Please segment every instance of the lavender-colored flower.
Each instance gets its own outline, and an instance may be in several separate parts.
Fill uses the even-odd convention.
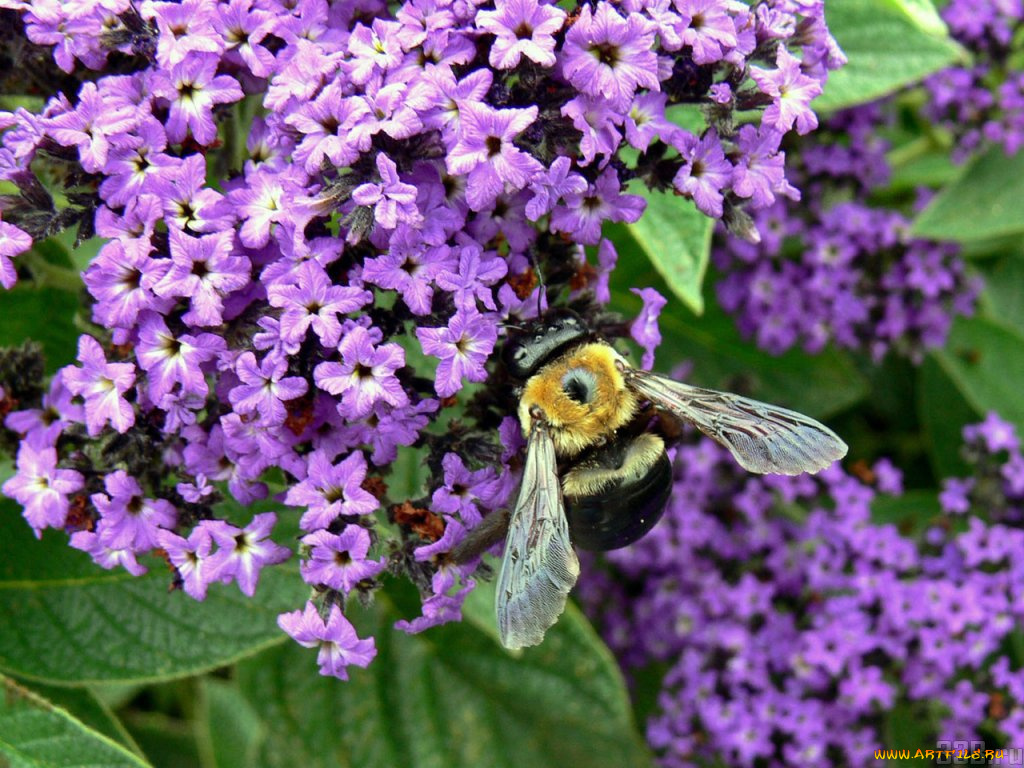
[[[4,494],[20,503],[24,509],[23,514],[38,539],[43,529],[50,527],[63,527],[69,510],[69,495],[84,488],[84,477],[75,470],[58,468],[57,452],[44,433],[35,430],[20,444],[16,462],[16,473],[3,484],[2,489]]]
[[[493,203],[507,187],[514,190],[523,189],[544,170],[538,160],[514,146],[513,139],[537,119],[538,109],[534,106],[524,109],[494,109],[481,103],[465,102],[460,105],[460,128],[457,142],[449,150],[446,159],[448,172],[467,176],[467,201],[471,209],[478,211]]]
[[[571,172],[572,164],[568,157],[561,156],[555,159],[546,173],[530,185],[530,190],[533,194],[525,209],[526,216],[532,221],[536,221],[551,211],[560,200],[581,197],[587,189],[587,182],[581,175]]]
[[[215,334],[204,333],[196,335],[184,334],[177,338],[171,333],[162,317],[155,313],[149,313],[139,325],[139,339],[136,348],[136,355],[139,365],[147,374],[149,396],[154,402],[158,402],[178,385],[183,394],[193,394],[205,397],[208,388],[202,365],[214,359],[225,350],[225,341]]]
[[[274,513],[256,514],[252,520],[243,530],[222,521],[204,521],[200,524],[205,526],[218,548],[208,560],[208,566],[212,573],[212,578],[224,582],[235,580],[243,594],[251,596],[255,593],[260,571],[263,567],[280,563],[292,556],[291,550],[275,543],[269,537],[277,518]]]
[[[100,171],[107,163],[111,135],[128,132],[132,127],[136,118],[134,110],[129,105],[117,105],[112,108],[110,102],[99,92],[95,83],[86,82],[78,94],[79,103],[74,110],[51,118],[47,125],[49,132],[60,145],[77,147],[83,168],[92,173]]]
[[[198,144],[208,145],[214,141],[217,131],[212,112],[215,105],[235,102],[243,98],[243,93],[237,81],[229,75],[216,75],[218,58],[209,54],[194,54],[172,66],[168,73],[160,72],[154,77],[153,88],[154,94],[170,101],[169,116],[166,125],[167,136],[173,142],[180,142],[190,133]]]
[[[482,381],[488,377],[484,365],[497,340],[497,328],[493,317],[473,311],[457,311],[445,328],[417,328],[416,333],[425,354],[440,358],[435,381],[435,390],[443,397],[450,396],[462,388],[463,380]]]
[[[213,539],[207,526],[199,525],[194,528],[186,539],[168,530],[157,530],[157,543],[166,553],[168,559],[175,568],[181,580],[181,587],[190,597],[201,601],[205,599],[209,585],[216,580],[216,574],[209,562],[213,544]]]
[[[664,297],[653,288],[635,289],[630,290],[643,300],[643,307],[630,329],[630,333],[633,339],[645,349],[641,364],[645,368],[649,369],[653,367],[656,348],[661,344],[661,336],[658,324],[658,318],[667,301]]]
[[[330,362],[319,363],[314,372],[314,379],[318,387],[342,398],[338,408],[341,413],[351,419],[363,418],[371,412],[376,404],[382,402],[394,407],[403,407],[408,404],[408,397],[394,372],[405,365],[405,352],[398,344],[392,343],[376,346],[365,328],[356,325],[342,338],[338,348],[342,358],[342,363]]]
[[[476,585],[471,580],[453,594],[448,594],[456,584],[457,570],[450,568],[440,568],[432,578],[432,594],[422,601],[422,615],[410,621],[400,620],[395,623],[395,628],[410,634],[416,634],[432,627],[455,621],[460,621],[462,617],[461,608],[466,596]]]
[[[360,639],[337,605],[332,603],[327,621],[323,620],[312,602],[307,602],[304,610],[281,614],[278,618],[278,625],[299,644],[309,648],[319,648],[318,659],[321,675],[334,676],[344,680],[348,679],[348,667],[353,665],[366,668],[377,653],[373,638]]]
[[[376,161],[381,183],[368,183],[358,186],[352,193],[352,199],[356,204],[364,206],[373,206],[375,220],[383,227],[393,229],[401,222],[417,228],[423,219],[416,205],[416,188],[400,180],[395,163],[384,153],[378,153]]]
[[[624,19],[610,2],[601,1],[592,13],[590,5],[584,5],[578,17],[568,32],[560,56],[561,69],[565,77],[582,92],[591,96],[607,99],[615,109],[626,112],[638,87],[659,90],[657,59],[653,49],[656,27],[639,13],[631,13]]]
[[[673,180],[673,185],[685,196],[693,199],[698,209],[709,216],[721,217],[723,210],[724,191],[731,183],[733,168],[726,158],[718,136],[714,131],[709,131],[700,139],[690,134],[682,134],[677,145],[684,164]]]
[[[801,62],[789,53],[785,46],[779,46],[777,53],[775,70],[766,70],[755,67],[751,67],[751,76],[764,94],[772,97],[773,103],[764,111],[763,124],[783,133],[788,131],[795,125],[798,134],[805,134],[815,129],[818,125],[817,117],[810,107],[810,102],[822,92],[820,81],[802,74]]]
[[[567,198],[564,205],[555,206],[551,216],[551,230],[573,234],[578,242],[588,245],[596,245],[600,239],[601,226],[605,220],[629,223],[639,220],[646,204],[641,196],[621,193],[618,175],[610,168],[606,168],[592,185],[588,186],[586,193],[580,196]]]
[[[724,59],[727,51],[736,47],[738,42],[736,25],[730,13],[728,4],[719,0],[676,0],[675,5],[679,12],[679,17],[674,26],[681,44],[691,48],[694,62],[698,64],[708,64]]]
[[[300,527],[307,532],[326,528],[339,516],[356,516],[370,514],[380,506],[375,497],[361,487],[366,475],[367,468],[364,456],[358,452],[353,452],[337,464],[332,464],[332,458],[318,450],[308,456],[308,473],[305,479],[291,488],[285,496],[284,503],[307,508],[300,521]]]
[[[148,551],[157,545],[157,534],[160,529],[173,529],[177,521],[177,511],[167,500],[145,498],[141,487],[136,479],[122,470],[118,470],[104,477],[105,493],[91,494],[91,501],[99,513],[104,545],[114,550],[127,549],[137,553]]]
[[[172,67],[195,55],[204,53],[215,54],[222,50],[223,44],[214,27],[215,17],[215,6],[207,0],[184,0],[180,2],[156,2],[150,0],[144,4],[140,12],[143,18],[150,19],[155,23],[159,32],[156,55],[162,67]]]
[[[234,408],[240,413],[257,412],[267,424],[280,424],[286,418],[286,409],[284,403],[302,396],[307,392],[309,384],[304,378],[296,376],[285,376],[288,370],[287,359],[281,358],[265,357],[259,362],[252,352],[245,352],[240,355],[235,364],[235,371],[241,383],[229,391],[228,396]]]
[[[0,284],[6,289],[12,288],[17,280],[17,273],[12,261],[13,257],[28,250],[32,244],[32,238],[26,233],[14,225],[0,220]]]
[[[303,537],[302,543],[310,548],[310,556],[301,565],[302,578],[309,584],[316,586],[322,585],[349,594],[360,582],[373,579],[385,569],[387,563],[366,559],[371,543],[369,531],[359,525],[349,524],[337,535],[325,530],[318,530]]]
[[[135,366],[130,363],[107,363],[106,357],[98,342],[90,336],[84,335],[79,338],[77,359],[83,367],[68,366],[62,370],[64,384],[74,394],[84,398],[85,416],[89,434],[94,436],[99,434],[108,421],[118,432],[126,432],[135,422],[135,411],[124,396],[135,382]]]
[[[494,11],[478,10],[475,20],[477,28],[495,35],[489,51],[489,64],[498,69],[511,69],[519,65],[521,57],[525,56],[541,66],[552,67],[556,63],[554,34],[562,28],[566,15],[564,11],[552,5],[542,4],[537,0],[496,0]]]
[[[506,275],[508,267],[505,261],[498,257],[484,258],[483,251],[476,243],[464,245],[460,250],[458,269],[451,271],[444,269],[439,271],[436,280],[438,286],[444,290],[452,292],[458,309],[464,311],[476,309],[477,299],[489,310],[496,310],[491,287]]]
[[[234,233],[229,230],[199,237],[192,237],[177,229],[170,229],[171,265],[164,276],[152,285],[153,293],[163,297],[188,297],[191,308],[182,318],[190,324],[200,326],[215,326],[221,324],[225,295],[248,284],[250,277],[250,264],[247,257],[237,252],[234,246]]]
[[[115,546],[112,540],[108,538],[101,527],[96,531],[83,530],[74,532],[70,537],[70,546],[88,553],[98,565],[106,569],[112,569],[120,566],[136,577],[147,573],[146,567],[138,563],[134,549],[129,546]]]
[[[282,282],[272,285],[267,292],[270,305],[285,309],[281,319],[281,335],[287,341],[300,342],[306,335],[311,327],[324,347],[333,347],[337,345],[341,335],[341,325],[337,315],[356,311],[373,299],[370,292],[356,287],[333,285],[323,267],[315,261],[307,261],[300,265],[288,282]]]

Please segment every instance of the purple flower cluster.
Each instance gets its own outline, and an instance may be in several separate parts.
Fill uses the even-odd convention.
[[[827,344],[866,351],[877,361],[891,351],[919,362],[926,350],[943,344],[955,315],[971,315],[980,285],[967,276],[956,246],[910,237],[908,219],[898,211],[869,205],[869,195],[888,181],[887,144],[876,135],[885,113],[877,103],[836,114],[817,134],[802,141],[799,153],[790,153],[795,177],[805,194],[803,202],[782,199],[752,215],[761,239],[756,243],[720,236],[714,251],[714,264],[724,273],[716,288],[721,305],[734,316],[741,331],[766,350],[777,354],[797,345],[816,353]]]
[[[936,737],[973,740],[997,732],[1010,746],[1024,740],[1024,673],[1011,662],[1004,642],[1024,618],[1024,459],[1013,427],[992,414],[983,424],[965,429],[968,452],[977,469],[973,479],[949,481],[941,509],[918,538],[905,535],[895,525],[872,522],[872,504],[879,496],[901,496],[901,474],[886,460],[853,476],[835,466],[817,477],[751,477],[738,469],[725,451],[706,439],[679,448],[675,461],[676,485],[664,520],[641,542],[606,557],[615,575],[590,567],[582,582],[585,602],[599,619],[605,638],[629,670],[657,662],[668,665],[656,710],[647,723],[647,736],[667,767],[717,763],[739,766],[864,766],[888,737],[881,729],[884,716],[896,706],[926,708],[940,715]]]
[[[484,382],[503,324],[529,317],[548,300],[575,300],[597,312],[616,253],[600,232],[603,221],[634,222],[643,212],[643,199],[622,190],[631,177],[691,197],[707,215],[734,217],[796,192],[785,180],[780,142],[787,131],[806,133],[817,124],[809,104],[842,57],[825,25],[822,0],[637,0],[583,3],[571,13],[541,0],[433,0],[328,2],[324,0],[144,0],[0,0],[0,21],[52,50],[55,64],[80,87],[52,97],[40,112],[0,113],[0,176],[21,192],[0,200],[0,276],[6,288],[32,269],[31,255],[11,261],[35,241],[69,226],[107,239],[83,275],[97,332],[81,338],[77,364],[60,370],[42,403],[19,402],[5,424],[21,438],[16,474],[4,490],[22,503],[33,529],[63,528],[102,565],[141,572],[140,556],[158,550],[176,568],[179,586],[200,600],[212,582],[232,580],[251,595],[261,569],[289,554],[269,539],[274,516],[258,515],[242,529],[223,519],[223,492],[244,504],[270,496],[300,510],[302,576],[314,589],[314,602],[279,622],[300,643],[320,648],[321,670],[339,676],[374,657],[373,641],[358,639],[342,613],[350,596],[368,597],[385,572],[410,577],[423,594],[423,615],[398,624],[411,633],[458,617],[474,567],[452,565],[444,556],[485,513],[507,502],[515,476],[504,470],[514,432],[503,382],[492,382],[463,419],[466,384]],[[389,465],[408,447],[427,457],[430,496],[411,500],[388,496]],[[666,107],[685,103],[703,106],[711,127],[698,136],[669,121]],[[660,297],[644,292],[646,310],[634,336],[651,351]],[[61,210],[35,173],[43,164],[70,191]],[[761,120],[734,131],[736,111],[764,111]],[[231,155],[238,135],[247,135],[245,163]],[[598,245],[598,267],[586,264],[586,245]],[[82,67],[109,73],[82,77]]]
[[[1024,76],[1020,64],[1024,41],[1024,5],[1018,0],[951,0],[941,11],[952,36],[971,53],[971,64],[948,68],[928,78],[924,83],[929,97],[923,110],[929,119],[952,135],[954,143],[953,158],[963,161],[984,142],[1002,145],[1007,155],[1015,154],[1024,144]]]

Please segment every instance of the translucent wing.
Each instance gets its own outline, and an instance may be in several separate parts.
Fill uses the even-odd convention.
[[[546,424],[535,419],[528,439],[526,460],[521,487],[511,518],[497,586],[496,607],[497,624],[502,644],[511,649],[537,645],[564,610],[567,598],[579,575],[579,562],[570,542],[567,520],[564,513],[561,486],[557,475],[555,449]]]
[[[687,385],[641,369],[627,368],[624,372],[631,389],[681,420],[694,424],[706,435],[727,448],[743,468],[754,473],[792,475],[820,471],[847,454],[847,445],[831,430],[816,420],[793,411],[732,394]]]

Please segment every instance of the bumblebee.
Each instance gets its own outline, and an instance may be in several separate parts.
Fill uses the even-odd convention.
[[[567,311],[545,318],[511,338],[505,348],[505,366],[520,386],[518,418],[528,446],[520,489],[510,515],[496,519],[507,532],[496,592],[496,615],[501,643],[511,649],[537,645],[561,614],[579,575],[579,563],[574,547],[602,551],[626,546],[646,534],[661,517],[671,492],[672,474],[664,439],[649,428],[660,419],[689,423],[729,450],[740,465],[750,472],[791,475],[820,471],[847,454],[847,445],[827,427],[805,415],[732,394],[691,386],[633,366],[574,313]],[[472,549],[501,540],[499,532],[482,530]]]

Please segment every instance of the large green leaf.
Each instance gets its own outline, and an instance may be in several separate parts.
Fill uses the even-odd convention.
[[[7,678],[0,676],[0,758],[0,765],[18,768],[146,768],[146,762],[123,747],[88,727],[48,700]]]
[[[74,317],[78,303],[75,294],[52,288],[36,288],[26,285],[18,285],[9,291],[0,290],[0,346],[12,346],[19,345],[28,338],[42,344],[46,359],[47,372],[52,372],[75,359],[79,331],[74,324]]]
[[[1024,233],[1024,218],[1021,214],[1020,202],[1024,195],[1024,150],[1008,157],[1001,147],[995,146],[973,158],[958,178],[942,190],[919,215],[913,224],[912,231],[914,235],[935,239],[974,242]]]
[[[636,245],[656,268],[670,290],[698,315],[703,311],[702,285],[707,267],[714,220],[697,210],[693,202],[671,194],[644,190],[636,187],[647,200],[647,207],[642,217],[627,228]],[[632,258],[634,249],[624,244],[621,236],[615,241],[620,251],[620,258]]]
[[[969,474],[969,467],[961,456],[962,430],[966,424],[978,421],[980,417],[978,411],[967,402],[958,387],[933,356],[928,356],[920,367],[918,375],[918,415],[922,426],[929,459],[936,477],[941,478]]]
[[[992,410],[1016,424],[1019,431],[1024,435],[1024,399],[1021,395],[1021,383],[1024,379],[1024,335],[1004,325],[982,317],[956,319],[945,348],[934,353],[936,360],[970,406],[981,415]]]
[[[209,677],[201,680],[200,695],[200,714],[196,722],[198,730],[197,739],[204,768],[252,768],[255,762],[257,751],[264,735],[263,726],[257,714],[236,685],[230,682]]]
[[[627,694],[613,658],[575,608],[570,607],[540,646],[515,655],[503,650],[491,635],[466,622],[435,628],[416,636],[403,635],[390,627],[397,615],[379,601],[373,628],[379,654],[367,670],[353,669],[348,683],[318,676],[314,653],[292,644],[271,650],[240,666],[240,682],[268,731],[257,765],[264,767],[383,768],[496,768],[584,766],[591,768],[632,768],[650,765],[650,758],[632,723]]]
[[[1019,254],[1014,254],[980,265],[985,278],[985,287],[981,298],[985,313],[988,317],[997,318],[1000,323],[1014,329],[1024,336],[1024,258]]]
[[[831,73],[823,93],[813,104],[815,111],[830,111],[872,101],[895,91],[945,67],[961,56],[961,49],[945,35],[935,23],[934,11],[925,0],[842,0],[826,3],[826,18],[830,29],[848,58],[848,65]]]
[[[36,542],[12,502],[0,502],[0,669],[28,678],[66,684],[155,680],[184,676],[225,665],[283,640],[275,616],[301,603],[307,591],[297,576],[286,567],[266,569],[255,598],[245,598],[234,585],[214,585],[204,603],[196,602],[181,592],[168,593],[170,574],[158,559],[150,561],[150,573],[137,579],[123,572],[101,570],[83,553],[68,548],[65,535],[51,534]]]

